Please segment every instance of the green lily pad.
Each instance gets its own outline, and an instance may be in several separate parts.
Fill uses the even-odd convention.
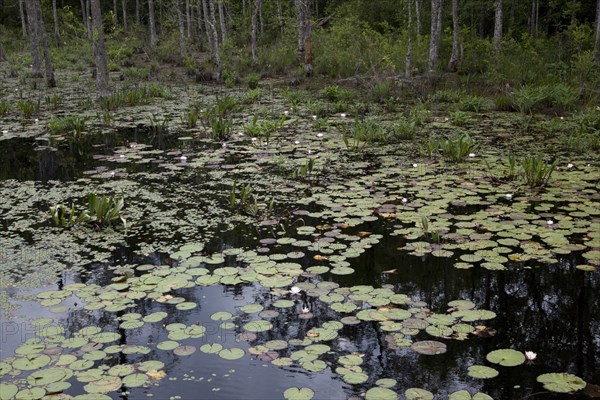
[[[444,343],[437,341],[419,341],[412,344],[411,347],[413,350],[421,354],[428,355],[434,355],[443,354],[447,352],[447,347]]]
[[[424,389],[418,388],[410,388],[405,391],[405,395],[407,400],[433,400],[434,397],[432,393]]]
[[[285,390],[283,394],[284,398],[288,400],[311,400],[314,396],[314,392],[312,389],[305,387],[300,388],[296,387],[292,387]]]
[[[216,343],[212,343],[214,344],[205,344],[200,347],[200,351],[205,352],[203,353],[214,354],[219,353],[223,348],[222,344]]]
[[[245,354],[244,350],[240,348],[237,348],[233,347],[235,348],[224,349],[220,351],[219,351],[218,355],[222,358],[226,360],[236,360],[242,358]]]
[[[578,391],[585,388],[588,385],[581,378],[575,375],[567,373],[546,373],[548,374],[543,374],[537,377],[537,381],[543,384],[545,389],[553,392],[564,393],[568,393]]]
[[[223,321],[230,320],[233,316],[231,313],[227,312],[215,312],[217,313],[213,313],[210,318],[215,321]]]
[[[181,345],[179,346],[173,350],[173,353],[179,356],[188,356],[196,352],[196,347],[192,345]]]
[[[468,367],[468,375],[474,378],[483,379],[489,379],[498,376],[499,372],[492,368],[485,366],[477,365]]]
[[[121,378],[117,377],[109,376],[104,376],[98,380],[91,382],[84,386],[84,390],[89,393],[105,394],[111,392],[118,390],[122,385]]]
[[[65,368],[50,368],[34,372],[26,378],[29,385],[36,386],[44,386],[52,383],[69,379],[73,374],[72,370]]]
[[[351,384],[359,384],[363,383],[367,381],[369,377],[365,374],[364,373],[360,373],[350,372],[352,373],[345,374],[341,377],[346,383]]]
[[[42,388],[36,387],[35,387],[28,389],[24,389],[20,391],[16,394],[14,398],[17,400],[34,400],[41,399],[46,394],[46,390]]]
[[[180,345],[177,341],[167,340],[168,341],[164,341],[157,344],[157,348],[161,350],[172,350],[179,346]]]
[[[258,321],[253,321],[246,323],[243,327],[244,330],[251,332],[262,332],[270,330],[273,326],[269,321],[263,320],[256,320]]]
[[[7,383],[0,383],[0,400],[12,400],[18,391],[18,387],[16,385]]]
[[[15,359],[12,363],[13,368],[21,370],[34,370],[39,369],[44,367],[50,363],[51,359],[48,355],[42,354],[31,354]]]
[[[122,380],[123,385],[130,388],[143,386],[148,380],[148,375],[141,373],[136,373],[125,376]]]
[[[397,400],[398,396],[396,392],[390,389],[382,387],[375,387],[368,390],[365,394],[365,400]]]
[[[490,362],[504,366],[508,367],[520,365],[524,363],[526,359],[523,353],[512,349],[500,349],[491,352],[487,354],[486,359]]]

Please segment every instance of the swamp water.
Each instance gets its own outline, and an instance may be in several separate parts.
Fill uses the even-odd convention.
[[[0,304],[2,308],[0,367],[0,398],[103,399],[107,398],[204,399],[344,399],[348,398],[387,399],[499,399],[592,397],[598,394],[600,347],[599,285],[600,210],[597,160],[579,159],[555,172],[547,189],[534,193],[519,181],[502,181],[504,150],[520,143],[495,144],[497,135],[474,123],[481,154],[457,165],[415,156],[419,145],[412,142],[348,150],[333,125],[349,123],[349,118],[329,117],[330,127],[315,127],[310,116],[298,114],[267,144],[235,133],[224,145],[172,129],[168,132],[135,124],[87,133],[81,137],[59,136],[6,137],[0,142],[1,220]],[[99,230],[83,225],[65,229],[53,226],[47,208],[58,203],[81,210],[91,192],[124,196],[127,229]],[[257,217],[230,205],[233,185],[237,196],[242,185],[250,185],[257,198]],[[312,159],[316,165],[295,180],[289,174]],[[547,376],[547,382],[537,382],[539,375],[564,372],[578,376]],[[537,352],[535,361],[526,361],[524,351]],[[444,132],[453,130],[439,121],[436,128]],[[283,104],[275,104],[276,113],[283,112]]]

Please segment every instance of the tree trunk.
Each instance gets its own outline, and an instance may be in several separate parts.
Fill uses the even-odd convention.
[[[262,0],[260,0],[259,3],[259,15],[260,27],[260,31],[261,35],[264,34],[264,26],[263,11],[263,7]]]
[[[24,3],[23,5],[24,0],[19,0],[19,6],[20,16],[22,28],[22,40],[26,40],[28,35],[27,32],[27,24],[25,12],[24,7]]]
[[[88,17],[86,13],[85,0],[80,0],[80,2],[82,13],[82,23],[89,37],[88,22]]]
[[[158,42],[156,29],[156,25],[154,11],[154,7],[153,0],[148,0],[148,6],[149,12],[148,19],[149,17],[150,36],[150,40],[151,50],[154,51],[156,50],[157,42]]]
[[[457,72],[457,66],[459,58],[459,29],[458,6],[458,0],[452,0],[452,11],[453,29],[453,33],[452,50],[450,60],[448,66],[449,71],[453,72]]]
[[[312,41],[312,26],[310,6],[311,0],[304,0],[304,11],[303,13],[305,21],[304,22],[304,66],[305,72],[307,76],[311,76],[313,71],[313,64]]]
[[[58,46],[62,45],[61,44],[61,39],[59,29],[58,15],[57,11],[56,0],[53,0],[52,3],[53,14],[54,24],[54,36]]]
[[[186,12],[187,32],[187,37],[189,42],[191,42],[193,37],[192,34],[193,31],[192,24],[191,9],[190,0],[186,0]]]
[[[88,33],[89,40],[93,38],[92,34],[91,7],[91,0],[86,0],[86,14],[87,18],[86,22]]]
[[[429,73],[433,73],[437,65],[437,61],[438,57],[442,22],[441,24],[442,0],[431,0],[431,32],[429,54]]]
[[[126,0],[122,0],[122,11],[123,29],[125,31],[127,31],[128,27],[127,26],[127,15]]]
[[[45,65],[45,72],[46,84],[48,88],[56,87],[56,83],[51,58],[48,40],[43,20],[40,0],[34,0],[35,15],[37,21],[39,37],[41,44],[43,52]]]
[[[205,30],[209,47],[212,55],[215,56],[215,46],[213,42],[212,28],[211,27],[210,16],[208,10],[208,0],[202,0],[202,8]]]
[[[177,10],[179,27],[180,39],[180,51],[182,58],[185,57],[187,52],[186,47],[185,24],[184,17],[183,4],[183,0],[177,0]]]
[[[251,50],[252,54],[253,66],[255,66],[258,64],[257,43],[258,18],[259,10],[260,0],[254,0],[254,9],[252,14],[251,45]]]
[[[225,22],[225,12],[224,7],[223,0],[219,0],[218,3],[218,10],[220,23],[221,35],[221,43],[225,43],[225,42],[227,35],[227,30]]]
[[[479,23],[479,35],[482,40],[485,36],[485,25],[487,10],[487,0],[481,0],[480,10]]]
[[[140,19],[140,5],[139,0],[136,0],[135,8],[136,24],[138,24],[139,25],[141,20]]]
[[[117,29],[119,24],[118,17],[118,13],[117,0],[113,0],[113,8],[114,28]]]
[[[298,32],[297,47],[297,59],[299,65],[302,62],[304,54],[304,39],[305,35],[304,20],[302,2],[305,0],[295,0],[295,4],[297,17],[297,28]]]
[[[283,17],[281,5],[280,0],[276,0],[277,15],[278,25],[280,32],[281,35],[283,35],[284,22]]]
[[[410,78],[411,76],[412,47],[412,6],[413,8],[412,0],[407,0],[407,11],[408,9],[407,18],[407,49],[405,57],[405,78]]]
[[[416,0],[415,5],[417,28],[417,34],[419,38],[422,34],[421,12],[422,4],[422,0]]]
[[[91,0],[91,8],[93,29],[94,45],[94,50],[96,65],[96,82],[97,98],[102,98],[107,96],[111,93],[108,84],[108,68],[107,53],[104,38],[101,13],[100,0]]]
[[[600,52],[600,0],[598,0],[596,6],[596,36],[595,34],[596,39],[594,41],[594,50],[596,53]]]
[[[7,60],[7,57],[5,51],[1,42],[0,43],[0,62],[3,62]]]
[[[36,18],[35,9],[33,2],[35,0],[25,0],[26,11],[27,15],[28,22],[30,43],[30,47],[32,58],[32,77],[42,77],[41,64],[39,52],[39,39],[38,26],[36,22]]]
[[[494,36],[493,41],[495,49],[498,50],[500,47],[502,41],[503,31],[503,19],[502,0],[496,0],[495,17],[494,32]]]
[[[216,78],[218,82],[222,82],[222,68],[219,50],[218,36],[217,32],[216,25],[215,9],[214,0],[209,0],[210,18],[211,32],[214,48],[214,52],[215,62],[217,70],[217,74]]]

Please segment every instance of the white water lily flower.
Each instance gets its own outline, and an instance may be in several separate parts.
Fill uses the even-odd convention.
[[[568,165],[567,163],[567,168],[571,168],[575,165],[571,163],[570,163]]]
[[[507,200],[511,200],[513,197],[513,195],[511,194],[506,194],[506,196],[505,196]]]
[[[257,138],[255,137],[254,136],[251,140],[252,142],[256,142]]]
[[[535,352],[529,351],[527,351],[524,353],[527,360],[532,361],[536,359],[537,355]]]
[[[181,161],[186,161],[187,159],[188,158],[184,155],[183,154],[180,158]]]
[[[317,136],[318,138],[322,138],[323,136],[323,134],[322,133],[318,133]]]
[[[37,118],[33,120],[36,122],[34,123],[38,123],[39,121],[39,119]]]
[[[312,115],[312,119],[315,120],[317,119],[317,115]]]
[[[289,114],[289,111],[287,110],[286,110],[282,113],[286,116],[290,115]]]
[[[307,306],[303,306],[301,312],[303,313],[301,314],[306,314],[310,312],[310,310]]]
[[[115,172],[113,171],[111,171],[110,176],[113,177],[115,176]]]
[[[312,150],[309,149],[307,152],[308,154],[312,154]]]
[[[3,130],[2,132],[3,134],[7,134],[8,132],[8,130]]]
[[[408,200],[407,198],[402,198],[402,200],[401,200],[403,204],[405,204],[409,201]]]
[[[300,144],[300,141],[299,140],[295,140],[294,143],[296,145]]]
[[[300,293],[301,291],[301,289],[299,287],[295,286],[293,286],[289,291],[291,294],[296,295]]]
[[[121,158],[125,158],[125,155],[124,154],[120,154],[119,157]]]
[[[469,153],[469,155],[467,155],[471,158],[474,158],[476,156],[475,153]]]
[[[225,144],[224,142],[222,145],[222,148],[226,148],[227,146],[226,142]]]
[[[415,168],[419,167],[418,166],[418,164],[415,163],[411,165],[414,167]]]
[[[242,132],[238,132],[238,136],[244,136],[244,133]]]
[[[347,115],[345,113],[341,113],[340,116],[342,118],[346,118]]]
[[[547,221],[547,225],[553,225],[554,223],[554,221],[550,219],[550,220]]]

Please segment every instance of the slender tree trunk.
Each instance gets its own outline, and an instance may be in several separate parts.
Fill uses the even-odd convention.
[[[42,77],[41,64],[39,52],[39,40],[38,25],[36,21],[36,15],[33,0],[25,0],[26,11],[27,15],[28,22],[30,43],[30,47],[32,58],[32,76],[37,77]]]
[[[311,0],[304,0],[304,12],[303,12],[305,21],[304,24],[304,32],[305,36],[304,41],[304,66],[305,72],[307,76],[311,76],[313,71],[313,63],[312,40],[312,26],[310,4],[311,6]]]
[[[123,28],[124,32],[126,32],[128,28],[127,23],[127,13],[126,0],[122,0],[122,12]]]
[[[3,62],[7,60],[6,52],[5,51],[1,42],[0,43],[0,62]]]
[[[61,39],[59,29],[58,15],[57,11],[56,0],[53,0],[52,3],[53,12],[54,26],[54,36],[58,46],[62,45],[61,44]]]
[[[102,98],[108,96],[110,93],[108,82],[108,68],[107,53],[104,38],[101,13],[100,0],[91,0],[91,8],[93,29],[94,45],[94,50],[96,65],[96,82],[97,98]]]
[[[278,21],[278,25],[280,32],[281,36],[282,34],[283,36],[284,22],[281,5],[280,0],[276,0],[277,16]]]
[[[208,0],[202,0],[202,8],[205,30],[209,47],[212,55],[215,56],[215,45],[213,41],[212,29],[211,27],[210,16],[208,10]]]
[[[219,0],[218,3],[218,10],[220,23],[221,35],[221,43],[225,43],[225,42],[227,35],[227,30],[225,22],[225,12],[224,7],[223,0]]]
[[[88,34],[88,38],[89,36],[88,26],[87,24],[88,18],[86,13],[85,0],[80,0],[80,2],[82,13],[82,23],[84,27],[84,28]]]
[[[432,73],[434,72],[437,65],[437,61],[438,57],[440,40],[441,34],[441,22],[442,0],[431,0],[431,33],[429,53],[429,72]]]
[[[114,28],[117,29],[119,25],[118,14],[118,8],[117,3],[118,5],[118,0],[113,0],[113,8]]]
[[[422,34],[421,12],[422,6],[422,0],[416,0],[415,5],[416,18],[417,26],[417,35],[419,38]]]
[[[180,39],[180,51],[182,58],[186,56],[187,52],[186,47],[185,24],[183,6],[183,0],[177,0],[177,10],[179,27]]]
[[[596,18],[595,25],[595,44],[594,48],[596,53],[600,53],[600,0],[597,0]]]
[[[405,57],[405,78],[410,78],[411,76],[412,46],[412,10],[413,4],[412,0],[408,0],[407,3],[407,49]]]
[[[24,0],[19,0],[19,7],[20,15],[22,30],[22,40],[26,40],[28,35],[27,30],[27,24],[25,12],[24,7]]]
[[[264,34],[264,28],[263,9],[263,5],[262,0],[259,0],[259,15],[260,27],[260,31],[261,35]]]
[[[135,7],[135,12],[136,24],[138,24],[139,25],[141,20],[140,19],[140,4],[139,0],[136,0]]]
[[[215,9],[214,0],[209,0],[210,20],[211,31],[214,48],[214,52],[215,62],[217,70],[217,74],[216,78],[218,82],[222,82],[222,67],[219,50],[218,36],[217,32],[216,25]]]
[[[258,18],[259,10],[260,0],[254,0],[254,9],[252,15],[251,43],[251,50],[252,54],[253,66],[255,66],[258,64],[257,43]]]
[[[305,0],[295,0],[295,4],[297,17],[297,28],[298,32],[297,45],[297,60],[299,65],[302,62],[304,54],[304,45],[305,31],[304,22],[303,9],[302,2]]]
[[[479,22],[479,35],[482,40],[485,36],[485,25],[487,10],[487,0],[481,0]]]
[[[36,19],[36,23],[38,27],[38,32],[44,57],[45,67],[45,73],[46,83],[47,87],[51,88],[56,86],[56,83],[51,58],[48,40],[43,20],[40,0],[35,0],[33,5]]]
[[[151,50],[155,52],[157,44],[158,40],[157,37],[155,17],[153,0],[148,0],[148,6],[149,12],[148,19],[149,17],[150,38]]]
[[[494,35],[493,41],[495,49],[498,50],[501,44],[503,35],[503,19],[502,0],[496,0],[495,14]]]
[[[86,8],[87,24],[88,35],[89,39],[92,39],[92,26],[91,7],[91,0],[86,0]]]
[[[193,39],[192,32],[193,32],[192,23],[191,9],[190,0],[186,0],[186,12],[187,32],[187,37],[189,42],[192,42],[192,37]]]
[[[458,5],[458,0],[452,0],[452,11],[453,29],[453,33],[452,50],[451,55],[448,66],[449,71],[453,72],[457,72],[457,66],[459,58],[459,28]]]

